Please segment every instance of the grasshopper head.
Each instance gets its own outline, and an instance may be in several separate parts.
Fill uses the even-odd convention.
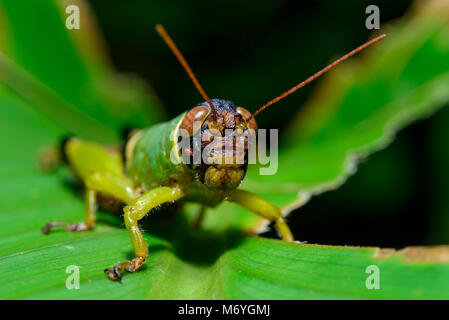
[[[248,163],[248,152],[251,140],[255,135],[257,124],[251,113],[242,107],[238,107],[231,101],[219,99],[211,99],[215,109],[216,115],[215,119],[208,103],[204,102],[196,106],[186,114],[181,124],[181,128],[187,132],[191,139],[191,147],[183,149],[184,155],[190,157],[190,167],[197,173],[195,178],[210,188],[226,190],[236,189],[245,176]]]

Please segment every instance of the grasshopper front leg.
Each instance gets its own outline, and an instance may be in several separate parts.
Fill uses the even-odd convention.
[[[148,254],[147,245],[139,228],[137,222],[145,216],[148,211],[161,204],[178,200],[184,196],[184,192],[178,187],[167,187],[159,187],[148,191],[124,208],[124,219],[135,253],[135,258],[130,261],[124,262],[105,270],[106,275],[109,279],[114,280],[121,279],[121,274],[124,270],[130,272],[134,272],[143,265]]]
[[[239,204],[249,210],[261,216],[266,219],[275,223],[278,231],[284,241],[293,242],[294,238],[282,214],[280,209],[269,202],[265,199],[253,193],[247,191],[241,190],[236,190],[228,199],[228,201],[234,202]]]

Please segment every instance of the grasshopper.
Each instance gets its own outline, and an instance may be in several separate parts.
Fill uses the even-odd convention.
[[[46,224],[41,230],[47,235],[53,227],[65,227],[68,232],[79,232],[91,230],[95,225],[95,211],[99,196],[119,201],[124,204],[123,211],[125,224],[136,256],[130,261],[123,262],[105,270],[106,276],[112,280],[120,280],[124,271],[135,272],[144,264],[148,256],[148,248],[137,223],[152,209],[164,203],[174,202],[181,199],[200,203],[206,207],[215,207],[223,201],[231,201],[274,223],[283,241],[292,242],[294,238],[279,208],[261,197],[251,192],[237,189],[244,178],[248,164],[247,160],[248,146],[245,142],[239,146],[243,153],[225,153],[221,151],[214,153],[218,159],[226,159],[225,164],[221,163],[215,158],[192,165],[182,161],[177,163],[171,160],[170,152],[178,143],[177,134],[181,129],[192,138],[200,131],[203,138],[199,144],[201,152],[214,140],[211,130],[219,131],[226,144],[237,145],[234,135],[224,135],[225,130],[246,132],[257,130],[256,115],[269,106],[289,95],[353,55],[387,36],[382,35],[363,44],[276,98],[270,101],[253,113],[227,100],[209,98],[203,89],[183,56],[162,25],[157,25],[156,30],[169,47],[181,64],[205,101],[171,120],[144,129],[132,131],[126,141],[124,163],[120,154],[112,152],[104,146],[74,137],[65,140],[62,144],[62,153],[69,166],[85,187],[85,198],[84,221],[79,223],[70,223],[57,221]],[[184,152],[192,158],[194,152],[187,147]],[[238,162],[236,158],[244,161]]]

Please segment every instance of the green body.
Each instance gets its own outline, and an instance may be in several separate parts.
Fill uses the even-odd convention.
[[[190,173],[187,167],[173,163],[170,159],[170,154],[175,144],[172,137],[183,118],[184,114],[173,119],[144,129],[137,133],[137,141],[130,140],[131,146],[127,145],[126,174],[133,182],[135,186],[141,187],[145,191],[158,186],[165,185],[169,185],[170,181],[174,179],[176,180]]]
[[[187,193],[183,200],[198,202],[208,206],[217,206],[228,194],[221,191],[212,190],[206,187],[201,183],[194,179],[194,171],[182,163],[177,164],[172,161],[170,154],[176,145],[176,139],[179,128],[185,114],[185,112],[171,120],[155,125],[142,130],[138,133],[137,140],[131,142],[132,146],[128,146],[126,164],[127,169],[125,174],[133,181],[134,186],[146,191],[159,186],[170,186],[174,183],[180,184],[185,188]],[[177,154],[178,160],[181,155]]]

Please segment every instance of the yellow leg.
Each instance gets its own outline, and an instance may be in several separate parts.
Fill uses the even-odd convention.
[[[135,253],[135,258],[130,261],[124,262],[105,270],[106,276],[112,280],[121,279],[121,274],[124,270],[130,272],[134,272],[143,265],[148,254],[147,245],[139,228],[137,222],[141,219],[153,208],[163,203],[175,201],[184,196],[184,192],[179,187],[158,187],[145,193],[130,204],[124,208],[124,217],[125,225],[128,231]]]
[[[238,190],[230,196],[228,200],[239,204],[249,210],[275,223],[278,231],[284,241],[292,242],[294,239],[292,234],[279,208],[273,205],[269,202],[263,198],[257,195],[247,191],[242,190]]]
[[[88,178],[86,183],[84,218],[84,222],[76,223],[71,223],[59,221],[56,221],[48,223],[41,229],[43,233],[48,234],[55,227],[65,227],[68,232],[79,232],[91,230],[95,225],[96,196],[96,192],[101,192],[101,193],[118,199],[126,203],[134,202],[135,197],[132,184],[126,177],[113,174],[106,172],[93,172]]]
[[[95,212],[96,210],[96,191],[87,188],[86,190],[85,201],[84,206],[85,204],[84,213],[85,225],[87,229],[91,229],[95,226],[96,218]]]
[[[126,177],[122,175],[119,175],[108,172],[92,172],[88,177],[85,183],[88,188],[95,190],[103,194],[119,199],[125,203],[129,203],[133,202],[136,198],[133,186],[130,180]]]
[[[41,229],[45,233],[49,233],[52,228],[61,226],[66,228],[68,232],[79,231],[86,231],[92,229],[95,224],[96,196],[97,192],[116,198],[126,203],[132,202],[135,198],[132,183],[123,174],[123,165],[120,156],[117,152],[112,152],[101,145],[76,138],[68,138],[62,145],[62,152],[71,168],[86,186],[84,217],[84,222],[76,223],[70,223],[58,221],[48,223]]]

